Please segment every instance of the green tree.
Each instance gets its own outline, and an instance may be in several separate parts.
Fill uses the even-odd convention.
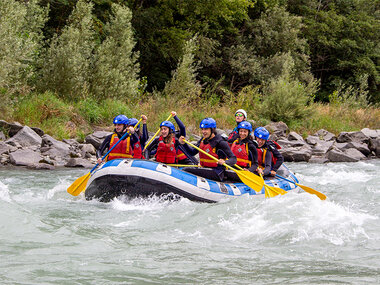
[[[319,100],[328,100],[327,96],[337,89],[341,82],[348,86],[359,87],[363,75],[368,74],[368,83],[370,94],[372,101],[380,101],[379,87],[380,37],[379,6],[379,1],[363,0],[351,0],[347,1],[339,0],[325,1],[315,0],[289,0],[288,6],[290,11],[299,15],[303,16],[305,27],[303,31],[303,35],[307,40],[310,47],[311,65],[313,74],[321,80],[323,90],[319,95]]]
[[[313,101],[318,86],[316,81],[310,83],[306,85],[295,78],[292,75],[294,68],[294,61],[289,57],[289,61],[285,63],[282,75],[276,78],[271,79],[268,83],[265,84],[263,89],[262,114],[267,118],[273,121],[282,121],[289,123],[293,120],[301,120],[311,113],[311,109],[306,106]]]
[[[104,30],[106,38],[99,47],[96,52],[95,72],[92,83],[92,91],[100,98],[111,97],[128,99],[137,97],[139,84],[138,76],[139,72],[138,53],[133,51],[135,44],[134,36],[131,24],[132,14],[129,8],[114,3],[112,6],[113,15],[109,23],[105,25]]]
[[[292,15],[281,6],[275,6],[268,9],[257,19],[246,24],[246,28],[241,37],[240,44],[231,46],[228,50],[228,57],[232,72],[231,77],[233,81],[231,85],[235,88],[240,88],[247,84],[262,84],[282,75],[284,67],[287,63],[290,57],[293,63],[292,76],[307,84],[315,80],[309,70],[310,66],[307,42],[301,36],[303,26],[301,17]]]
[[[95,45],[95,33],[93,27],[93,23],[92,14],[93,4],[87,2],[83,0],[79,0],[75,8],[69,18],[68,23],[63,30],[61,35],[55,35],[51,41],[50,46],[47,50],[46,57],[42,70],[42,76],[41,85],[43,89],[55,91],[61,96],[70,100],[77,99],[84,97],[88,94],[90,86],[91,69],[93,62],[93,53]]]
[[[198,99],[201,93],[201,86],[199,82],[196,78],[197,74],[197,71],[199,67],[197,63],[194,59],[194,54],[197,48],[196,43],[196,37],[193,37],[185,43],[183,50],[183,57],[179,62],[177,68],[173,73],[172,78],[165,86],[163,93],[167,96],[175,98],[178,98],[179,101],[184,99],[189,101]]]
[[[6,88],[10,91],[17,91],[31,84],[30,80],[34,78],[39,54],[41,49],[42,36],[42,29],[47,19],[47,14],[48,10],[39,6],[38,0],[32,0],[26,3],[22,3],[12,0],[2,0],[0,3],[0,87]]]
[[[136,30],[138,42],[137,47],[140,52],[141,75],[148,76],[150,87],[157,86],[160,90],[171,77],[171,71],[176,68],[178,61],[182,56],[182,46],[193,34],[198,34],[199,46],[196,56],[202,59],[203,67],[200,76],[219,77],[223,70],[223,50],[224,44],[237,36],[241,25],[248,17],[248,9],[253,5],[254,1],[246,0],[190,0],[186,1],[174,0],[152,2],[130,1],[133,8],[133,25]]]

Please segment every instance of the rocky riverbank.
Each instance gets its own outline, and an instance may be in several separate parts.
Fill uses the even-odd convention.
[[[57,167],[77,167],[92,168],[96,163],[95,152],[103,140],[111,132],[103,131],[96,131],[92,134],[87,136],[83,144],[74,139],[57,140],[46,134],[41,129],[22,125],[18,123],[9,123],[0,119],[0,165],[7,165],[24,166],[35,169],[53,169]],[[352,162],[374,158],[380,158],[380,130],[373,130],[365,128],[357,132],[342,132],[337,136],[325,130],[319,130],[315,135],[310,135],[305,139],[300,135],[289,130],[288,126],[282,121],[265,126],[271,133],[270,139],[277,141],[282,148],[280,151],[283,155],[286,161],[318,163],[335,162]],[[228,134],[230,130],[218,130],[219,132]],[[191,135],[196,139],[200,137]]]

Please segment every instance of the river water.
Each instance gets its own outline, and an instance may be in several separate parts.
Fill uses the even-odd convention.
[[[86,201],[83,196],[73,197],[66,192],[67,187],[77,178],[90,170],[66,169],[50,171],[0,168],[0,284],[238,284],[380,284],[380,159],[365,162],[324,164],[288,163],[288,167],[295,172],[301,184],[309,186],[327,195],[328,199],[323,201],[305,192],[267,199],[244,197],[228,200],[218,204],[202,204],[183,199],[171,202],[155,199],[125,201],[118,199],[106,204],[95,201]]]

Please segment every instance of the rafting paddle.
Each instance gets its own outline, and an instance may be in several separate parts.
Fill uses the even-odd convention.
[[[256,175],[248,171],[240,171],[224,163],[223,166],[227,167],[227,168],[232,170],[237,174],[244,184],[251,188],[257,192],[261,192],[262,188],[264,184],[264,180],[259,177]],[[216,161],[220,160],[215,157],[204,151],[198,147],[184,139],[183,141],[190,145],[191,146],[209,157],[214,160]]]
[[[264,180],[262,175],[260,173],[260,176],[263,180],[264,185],[265,189],[265,196],[268,197],[274,197],[280,194],[283,195],[287,193],[286,191],[280,188],[267,185]],[[242,170],[244,169],[239,166],[240,165],[235,164],[234,166],[239,169]]]
[[[157,131],[152,137],[149,141],[145,146],[142,152],[144,153],[144,152],[153,140],[158,134],[160,132],[161,128],[160,127]],[[173,115],[171,113],[170,116],[165,120],[168,121],[172,118]]]
[[[317,196],[322,200],[324,200],[328,197],[322,193],[315,190],[310,187],[296,183],[296,182],[286,179],[286,178],[276,174],[276,177],[280,178],[284,180],[294,184],[298,186],[304,190],[304,191]]]
[[[87,184],[87,182],[93,171],[97,168],[100,163],[97,163],[91,170],[90,172],[80,177],[73,182],[67,190],[68,193],[74,196],[78,196],[85,188]],[[127,132],[112,146],[112,147],[102,158],[103,161],[108,155],[118,144],[120,142],[124,139],[125,139],[131,134]],[[135,124],[134,129],[136,129],[139,124],[142,120],[142,118],[138,121],[139,122]]]

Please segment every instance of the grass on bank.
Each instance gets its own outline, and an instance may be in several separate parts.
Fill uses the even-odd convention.
[[[33,93],[20,97],[16,100],[1,101],[0,106],[4,120],[11,122],[16,121],[24,125],[40,128],[57,139],[70,138],[76,138],[82,141],[87,134],[99,129],[105,129],[112,130],[112,119],[118,114],[124,114],[128,117],[138,117],[142,114],[148,115],[148,129],[153,132],[157,130],[160,122],[166,119],[172,110],[176,111],[180,119],[185,123],[188,133],[199,134],[199,122],[206,117],[212,117],[216,119],[219,128],[226,129],[231,129],[235,126],[234,117],[234,112],[240,108],[246,109],[248,116],[256,122],[256,126],[265,125],[271,121],[263,116],[263,111],[259,101],[252,97],[243,96],[239,99],[234,98],[223,102],[207,98],[182,102],[174,98],[166,98],[162,96],[151,96],[137,102],[127,103],[117,100],[109,99],[99,102],[89,98],[73,103],[69,103],[64,101],[51,92],[40,94]],[[321,129],[325,129],[335,134],[345,131],[356,131],[366,127],[373,129],[380,129],[380,109],[372,107],[362,108],[353,108],[342,105],[331,105],[314,103],[309,106],[311,115],[301,120],[292,120],[287,123],[290,129],[304,135],[312,134]]]

